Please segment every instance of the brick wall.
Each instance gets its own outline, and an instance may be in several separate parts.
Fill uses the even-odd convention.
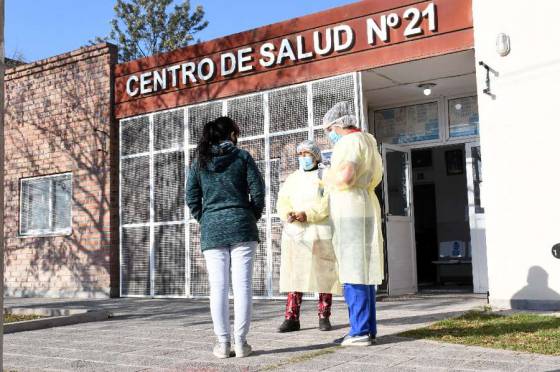
[[[104,297],[118,294],[118,190],[117,132],[113,120],[113,66],[116,62],[116,48],[108,44],[98,44],[44,60],[6,70],[5,157],[5,294],[15,296]],[[49,175],[71,171],[73,178],[72,231],[69,235],[34,237],[19,237],[20,209],[20,179],[28,177]]]

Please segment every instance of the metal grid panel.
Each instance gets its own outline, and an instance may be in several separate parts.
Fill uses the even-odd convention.
[[[279,289],[280,277],[281,250],[282,223],[279,218],[271,218],[272,251],[271,249],[272,257],[272,292],[273,296],[280,296],[281,294]]]
[[[299,167],[296,151],[297,144],[304,140],[308,139],[308,131],[295,133],[277,136],[270,138],[270,163],[275,165],[271,169],[270,191],[271,195],[271,205],[272,213],[276,213],[276,205],[279,188],[281,183],[285,181],[287,177]]]
[[[266,219],[261,219],[258,223],[260,242],[257,247],[254,258],[252,287],[254,296],[267,296],[268,293],[267,288],[268,269],[267,260],[267,247],[266,224]]]
[[[149,244],[150,227],[124,227],[122,230],[122,251],[121,262],[122,284],[122,295],[141,295],[146,296],[150,295]]]
[[[190,167],[195,159],[197,158],[197,149],[195,148],[191,148],[188,150],[189,154],[189,158],[188,166],[190,169]]]
[[[253,139],[255,140],[242,141],[242,140],[238,143],[238,147],[245,150],[249,152],[255,161],[260,172],[263,177],[264,177],[266,171],[265,150],[264,139]],[[266,206],[262,213],[265,214],[267,213]]]
[[[307,93],[306,85],[299,86],[273,91],[269,93],[270,132],[272,133],[304,128],[308,127],[308,116]]]
[[[332,145],[328,138],[328,137],[323,129],[322,128],[320,129],[315,129],[313,132],[313,138],[314,140],[318,145],[322,151],[330,150],[332,149]]]
[[[174,296],[185,296],[185,257],[184,224],[171,225],[157,226],[155,229],[154,239],[155,279],[155,295]]]
[[[253,158],[257,163],[265,160],[265,156],[264,139],[254,139],[250,140],[239,140],[238,147],[245,150],[249,152]]]
[[[121,156],[124,156],[147,152],[149,151],[149,115],[126,120],[121,122]]]
[[[196,145],[201,137],[204,125],[210,121],[217,119],[218,117],[222,116],[223,102],[219,101],[195,106],[188,108],[189,143],[195,145]]]
[[[154,122],[153,126],[154,134],[154,150],[177,149],[181,149],[183,145],[184,129],[184,113],[183,109],[173,111],[160,113],[154,115]]]
[[[356,108],[354,75],[346,75],[324,80],[323,80],[312,83],[313,120],[316,127],[322,125],[322,120],[327,111],[337,103],[343,101],[349,101],[354,112]]]
[[[185,193],[184,187],[185,183],[185,175],[184,152],[172,152],[168,153],[154,154],[154,218],[156,222],[173,221],[179,221],[184,219]]]
[[[256,251],[253,287],[255,296],[280,296],[279,289],[280,249],[282,224],[275,215],[277,195],[280,183],[297,168],[296,145],[309,137],[310,119],[316,125],[321,125],[322,116],[337,102],[348,99],[356,107],[353,75],[339,77],[263,93],[234,98],[227,101],[227,113],[238,122],[241,129],[240,147],[250,152],[264,177],[269,172],[267,190],[271,208],[258,224],[262,242]],[[149,156],[121,159],[122,179],[122,223],[148,223],[153,230],[153,263],[154,295],[184,296],[186,287],[191,297],[209,296],[208,276],[203,255],[200,249],[199,225],[191,219],[187,225],[179,224],[153,226],[155,222],[184,221],[184,191],[185,163],[184,152],[153,153]],[[153,115],[153,151],[184,148],[189,151],[189,167],[195,157],[195,148],[205,124],[223,114],[223,102],[209,103]],[[143,235],[122,232],[123,265],[127,263],[129,269],[123,268],[123,295],[150,295],[149,251],[150,253],[150,226],[138,228]],[[124,121],[121,136],[122,156],[150,151],[150,129],[148,116]],[[150,183],[149,174],[150,158],[153,158],[154,220],[149,222]],[[318,128],[311,133],[324,150],[330,147],[322,130]],[[189,145],[184,145],[185,130],[183,119],[187,114]],[[308,108],[309,103],[313,105],[312,113]],[[131,266],[130,260],[139,261]],[[124,226],[123,230],[133,228]]]
[[[236,122],[240,129],[241,135],[240,137],[251,137],[265,134],[264,133],[264,101],[262,93],[248,96],[232,99],[227,102],[228,115]]]
[[[150,180],[149,167],[150,159],[148,155],[138,157],[122,159],[121,168],[121,176],[122,180],[121,189],[121,199],[122,224],[144,223],[148,223],[150,218]]]
[[[257,168],[258,168],[264,180],[265,178],[266,180],[265,174],[266,176],[266,168],[267,164],[266,160],[262,160],[260,161],[256,161]],[[263,215],[264,215],[268,214],[268,210],[266,204],[263,210]]]
[[[188,150],[189,154],[189,156],[188,160],[189,160],[188,168],[189,170],[192,165],[193,161],[195,160],[197,156],[196,152],[196,148],[192,148]],[[189,215],[188,217],[191,222],[192,223],[196,223],[196,221],[193,216],[189,213]],[[188,178],[188,174],[187,172],[187,176]],[[191,249],[193,248],[189,248],[187,249]]]
[[[189,244],[190,268],[191,277],[190,275],[190,292],[192,296],[196,297],[209,296],[210,293],[208,279],[208,274],[203,254],[202,253],[200,245],[200,233],[199,224],[190,222],[189,224],[190,234]]]

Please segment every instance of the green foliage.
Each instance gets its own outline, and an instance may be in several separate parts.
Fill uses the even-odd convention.
[[[170,10],[173,0],[118,0],[114,6],[115,16],[111,21],[112,29],[108,37],[98,37],[91,43],[96,43],[105,41],[115,43],[119,48],[119,61],[124,62],[168,51],[189,45],[193,42],[195,34],[207,27],[208,23],[204,18],[205,14],[203,7],[198,5],[192,12],[189,0],[184,0]]]
[[[4,323],[10,323],[22,321],[33,320],[38,319],[43,317],[44,316],[34,315],[22,315],[8,314],[4,314]]]
[[[521,313],[506,316],[486,311],[482,312],[472,311],[460,317],[441,321],[428,327],[404,332],[401,336],[416,338],[420,338],[467,345],[476,345],[485,347],[505,349],[553,355],[560,355],[560,317]]]

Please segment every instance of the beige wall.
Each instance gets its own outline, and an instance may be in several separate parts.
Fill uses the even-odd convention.
[[[526,3],[513,3],[507,0],[475,0],[473,6],[475,33],[475,48],[477,62],[482,60],[498,72],[499,76],[490,75],[493,98],[483,93],[486,75],[482,67],[477,67],[478,92],[483,163],[482,202],[486,210],[490,301],[494,306],[515,307],[560,308],[560,261],[551,255],[552,246],[560,242],[560,152],[558,143],[560,138],[559,90],[560,84],[560,33],[556,31],[560,9],[560,1],[537,0]],[[511,37],[511,53],[505,57],[499,56],[495,49],[495,38],[502,31]]]

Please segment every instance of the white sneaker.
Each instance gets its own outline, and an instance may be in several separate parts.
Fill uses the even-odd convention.
[[[229,342],[219,342],[214,346],[213,351],[214,356],[220,359],[222,359],[230,357],[231,349],[231,343]]]
[[[341,343],[341,346],[368,346],[372,345],[372,342],[369,335],[357,336],[352,336],[349,335],[345,336]]]
[[[235,354],[236,358],[241,358],[249,356],[252,352],[252,347],[246,342],[242,342],[244,343],[236,343],[235,346]]]

